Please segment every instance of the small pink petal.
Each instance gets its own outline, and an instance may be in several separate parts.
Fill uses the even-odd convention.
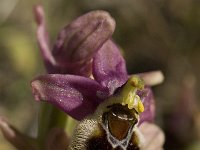
[[[150,86],[154,86],[160,84],[164,81],[164,76],[162,72],[160,71],[149,71],[151,72],[146,72],[138,74],[144,81],[145,83],[145,85]]]
[[[163,145],[165,140],[165,137],[163,131],[157,126],[155,124],[144,122],[139,128],[139,129],[143,136],[144,140],[142,145],[141,150],[158,150],[163,149]]]

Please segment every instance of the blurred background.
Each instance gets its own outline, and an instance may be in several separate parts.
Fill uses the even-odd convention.
[[[0,116],[4,116],[20,130],[29,134],[35,136],[37,125],[36,125],[38,106],[31,95],[30,80],[34,77],[45,72],[37,44],[36,39],[36,25],[33,18],[32,9],[35,4],[42,4],[45,10],[48,28],[52,43],[55,40],[57,32],[65,25],[78,16],[91,10],[101,9],[106,10],[115,18],[117,26],[113,38],[122,47],[124,56],[127,61],[128,72],[131,74],[136,73],[154,70],[162,70],[165,76],[165,82],[161,85],[154,87],[156,102],[156,122],[164,131],[166,135],[165,150],[200,150],[200,109],[199,100],[200,94],[199,90],[200,86],[200,71],[199,67],[200,61],[200,0],[100,0],[39,0],[0,0]],[[13,150],[14,148],[7,142],[3,138],[0,132],[0,150]]]

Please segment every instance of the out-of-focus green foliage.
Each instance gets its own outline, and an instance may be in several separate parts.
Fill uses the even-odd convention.
[[[5,116],[22,131],[35,135],[36,131],[35,126],[37,119],[37,105],[32,96],[29,84],[31,79],[38,74],[44,73],[43,65],[40,57],[35,35],[36,30],[32,10],[33,5],[39,3],[43,5],[45,9],[48,26],[52,42],[56,37],[56,35],[60,28],[77,16],[94,9],[103,9],[108,11],[116,20],[117,25],[114,35],[114,40],[122,47],[127,63],[129,73],[143,72],[151,70],[160,69],[164,72],[166,79],[164,84],[155,88],[155,94],[157,105],[157,123],[160,124],[166,133],[166,140],[165,149],[185,149],[189,150],[198,149],[199,145],[194,142],[199,140],[200,122],[199,124],[200,117],[199,106],[197,100],[200,96],[199,88],[200,74],[199,66],[200,62],[200,1],[196,0],[104,0],[97,0],[93,1],[87,0],[27,0],[1,0],[0,3],[0,115]],[[4,141],[0,133],[0,149],[4,149],[8,150],[13,148]],[[176,119],[177,114],[182,119]],[[178,128],[174,127],[174,122],[177,124]]]

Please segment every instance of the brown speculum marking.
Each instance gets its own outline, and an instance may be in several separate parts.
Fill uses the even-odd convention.
[[[129,132],[131,131],[134,126],[138,121],[137,115],[136,111],[128,109],[128,107],[127,106],[123,106],[119,104],[114,104],[116,105],[111,106],[109,111],[103,115],[103,120],[104,126],[108,126],[108,131],[109,129],[110,134],[118,140],[121,141],[127,137]]]
[[[108,106],[108,111],[103,114],[102,117],[102,123],[99,123],[98,128],[100,134],[92,136],[89,138],[86,144],[86,150],[139,150],[138,141],[139,141],[138,137],[134,131],[133,130],[138,121],[138,115],[136,111],[134,110],[130,110],[127,105],[125,106],[119,104],[115,104],[111,106]]]
[[[101,133],[103,134],[96,136],[94,136],[89,139],[86,144],[87,146],[86,145],[86,150],[123,150],[122,148],[118,146],[119,147],[113,148],[112,145],[108,142],[106,133],[105,131],[99,123],[99,128],[102,132]],[[133,133],[130,141],[129,142],[128,147],[127,145],[127,150],[139,150],[139,147],[137,145],[137,135],[134,133]]]

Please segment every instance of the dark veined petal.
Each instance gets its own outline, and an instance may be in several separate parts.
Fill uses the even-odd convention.
[[[34,7],[34,13],[36,21],[38,26],[37,31],[37,37],[43,59],[47,69],[48,73],[73,74],[85,76],[91,76],[91,58],[95,53],[111,36],[114,31],[115,27],[115,22],[113,18],[107,12],[98,10],[99,11],[93,11],[81,16],[65,27],[61,31],[59,34],[53,49],[53,55],[50,49],[48,33],[47,33],[45,20],[44,16],[44,12],[42,6],[38,6]]]
[[[145,121],[151,122],[154,121],[155,117],[155,102],[152,90],[150,89],[152,88],[146,87],[144,88],[146,89],[139,91],[138,90],[138,95],[140,96],[145,109],[143,113],[140,114],[140,120],[139,124],[140,124]]]
[[[66,61],[73,62],[79,62],[87,59],[92,57],[91,56],[103,45],[103,43],[109,39],[114,31],[115,27],[115,22],[113,18],[108,14],[110,13],[100,10],[96,10],[98,11],[92,11],[83,15],[79,17],[61,30],[59,34],[53,50],[53,54],[59,62],[60,61],[61,61],[65,63]]]
[[[111,36],[114,31],[115,27],[115,22],[113,18],[107,12],[100,10],[96,10],[98,11],[92,11],[81,16],[76,19],[68,25],[62,29],[60,33],[59,34],[53,49],[53,54],[55,58],[61,69],[60,73],[67,73],[80,75],[84,76],[88,76],[91,75],[91,59],[92,57],[96,52]]]
[[[117,46],[112,40],[108,40],[101,48],[96,54],[93,60],[93,75],[96,81],[98,81],[102,86],[107,87],[109,88],[110,94],[113,94],[114,90],[119,87],[121,86],[127,81],[128,77],[126,69],[125,61],[122,56]]]
[[[49,44],[49,38],[48,33],[46,28],[46,24],[44,16],[44,12],[42,6],[37,5],[37,6],[34,7],[34,11],[35,19],[37,23],[38,26],[37,31],[37,38],[41,53],[42,56],[45,64],[46,66],[47,71],[50,73],[55,72],[55,68],[54,67],[56,64],[55,60],[52,55]]]
[[[95,81],[91,79],[79,76],[70,75],[48,74],[50,75],[46,75],[40,76],[33,80],[31,84],[33,92],[33,96],[34,95],[36,100],[42,100],[53,104],[58,107],[62,110],[76,119],[79,120],[90,114],[94,112],[98,104],[97,101],[101,101],[99,99],[103,98],[102,99],[106,96],[106,92],[104,87],[103,89],[100,84]]]

